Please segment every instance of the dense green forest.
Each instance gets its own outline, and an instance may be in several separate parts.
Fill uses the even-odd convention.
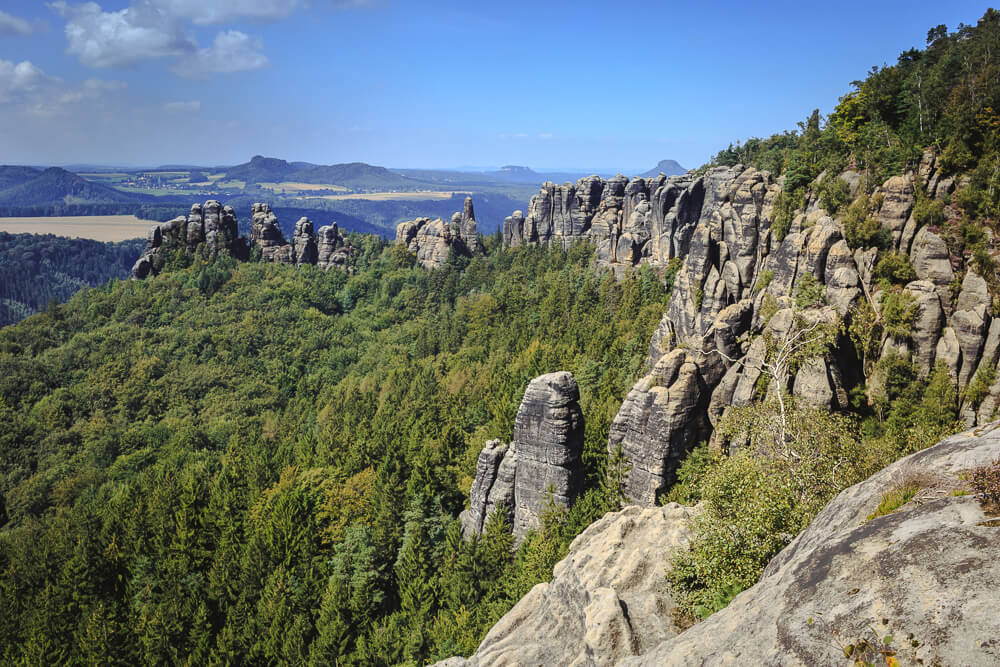
[[[487,253],[470,259],[453,254],[444,270],[424,271],[405,250],[372,236],[352,235],[354,273],[180,256],[171,270],[145,282],[108,282],[0,332],[0,656],[9,664],[416,664],[473,651],[490,625],[537,582],[545,580],[575,534],[620,502],[618,482],[628,462],[606,460],[608,427],[647,354],[649,338],[669,299],[672,277],[641,268],[619,280],[592,265],[593,247],[499,249],[497,237],[486,237]],[[774,224],[778,238],[808,197],[818,195],[831,213],[840,207],[850,246],[878,246],[883,230],[830,174],[855,167],[871,192],[888,176],[917,167],[926,148],[934,148],[946,170],[963,178],[953,198],[918,202],[919,216],[943,229],[957,268],[973,263],[994,289],[999,285],[990,240],[1000,205],[1000,14],[990,9],[976,27],[931,29],[925,50],[906,51],[894,65],[873,69],[826,119],[815,112],[794,132],[738,143],[717,154],[715,164],[752,164],[785,177]],[[692,547],[677,559],[670,580],[686,623],[709,614],[756,580],[765,565],[840,489],[957,428],[959,395],[943,365],[922,379],[908,359],[884,355],[879,394],[856,386],[843,414],[822,413],[790,403],[779,427],[795,457],[775,449],[776,407],[768,401],[730,413],[717,432],[745,445],[730,457],[700,445],[689,454],[665,500],[703,504]],[[555,370],[571,370],[579,382],[586,429],[587,491],[570,511],[548,511],[541,528],[515,550],[507,527],[494,518],[482,537],[463,542],[456,517],[465,502],[479,450],[488,438],[509,439],[518,403],[530,378]],[[899,293],[909,271],[890,262],[876,269],[885,308],[900,310],[899,327],[911,316]],[[804,309],[815,302],[808,284],[793,296]],[[853,329],[841,332],[861,354],[866,339]],[[978,377],[965,391],[985,391]]]
[[[132,265],[145,244],[145,240],[134,240],[115,243],[106,243],[83,239],[72,239],[50,235],[0,233],[0,326],[11,324],[45,308],[52,300],[65,301],[81,288],[102,285],[113,278],[122,279],[127,278]]]
[[[603,481],[608,426],[647,353],[648,339],[669,298],[663,282],[647,268],[617,282],[611,273],[591,270],[592,248],[497,250],[471,260],[458,257],[443,271],[415,269],[412,255],[369,236],[351,241],[362,249],[354,274],[228,260],[196,264],[145,282],[111,282],[0,332],[0,498],[0,653],[8,663],[84,662],[393,664],[472,652],[485,630],[536,582],[547,578],[572,536],[614,504],[614,497]],[[464,504],[478,452],[487,438],[509,438],[520,397],[532,376],[562,368],[574,371],[581,387],[590,491],[567,516],[552,512],[545,531],[513,552],[506,527],[493,524],[481,540],[462,542],[456,517]]]

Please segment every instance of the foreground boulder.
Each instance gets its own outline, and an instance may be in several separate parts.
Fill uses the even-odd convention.
[[[671,504],[663,507],[647,508],[633,506],[608,514],[590,526],[572,542],[567,557],[555,565],[552,582],[537,585],[491,629],[473,656],[468,659],[453,658],[438,665],[449,667],[500,665],[593,666],[614,664],[623,658],[641,654],[680,631],[671,620],[674,604],[664,585],[664,568],[675,551],[685,546],[690,538],[689,528],[695,509]]]
[[[952,494],[966,485],[960,477],[963,471],[1000,458],[1000,422],[955,436],[901,460],[838,495],[787,548],[772,560],[759,583],[736,597],[728,607],[644,655],[624,661],[624,665],[822,665],[843,663],[847,646],[860,647],[862,639],[878,648],[887,634],[901,664],[983,665],[1000,663],[1000,619],[995,612],[1000,600],[1000,524],[986,514],[975,496]],[[915,498],[892,513],[869,519],[887,492],[909,480],[923,487]]]
[[[514,535],[519,538],[538,527],[549,498],[558,506],[567,507],[573,504],[582,490],[583,478],[582,456],[584,432],[584,423],[579,401],[579,389],[572,374],[562,371],[539,376],[529,383],[516,417],[513,442],[508,446],[494,440],[488,443],[479,456],[476,475],[470,495],[470,508],[460,515],[465,535],[481,532],[490,516],[499,508],[504,508],[512,525]]]

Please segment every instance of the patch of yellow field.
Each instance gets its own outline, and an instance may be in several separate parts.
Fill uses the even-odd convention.
[[[152,226],[159,222],[140,219],[133,215],[109,215],[105,216],[26,217],[0,217],[0,231],[11,233],[53,234],[66,237],[90,239],[104,242],[125,240],[145,237]]]
[[[308,199],[313,199],[318,198],[330,200],[347,200],[358,199],[384,201],[387,200],[440,200],[449,199],[455,195],[467,195],[471,193],[460,191],[452,191],[436,192],[394,192],[372,193],[359,193],[340,195],[326,195],[315,197],[305,197]]]
[[[287,192],[304,192],[320,190],[348,191],[346,187],[330,184],[318,184],[295,182],[283,182],[279,183],[263,182],[258,184],[260,187],[274,191],[283,190]]]

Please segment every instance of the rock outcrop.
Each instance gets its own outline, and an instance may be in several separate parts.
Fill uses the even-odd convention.
[[[148,233],[146,247],[134,265],[131,274],[133,278],[143,279],[162,270],[170,254],[179,250],[194,252],[199,245],[204,245],[214,254],[225,252],[239,259],[246,259],[247,251],[246,241],[239,236],[237,219],[234,210],[228,206],[223,207],[218,201],[210,200],[203,205],[194,203],[188,216],[179,216],[167,222],[153,226]]]
[[[680,632],[672,618],[674,604],[664,585],[664,571],[673,553],[687,545],[695,509],[672,504],[663,507],[647,508],[633,506],[608,514],[587,528],[571,544],[568,555],[554,567],[552,582],[535,585],[488,633],[473,656],[438,663],[438,667],[477,667],[489,665],[609,666],[628,656],[640,655]]]
[[[608,443],[609,456],[621,447],[631,467],[626,487],[633,502],[652,503],[672,482],[677,465],[698,441],[710,438],[713,426],[731,410],[773,394],[775,380],[764,366],[774,351],[763,339],[779,346],[795,336],[803,319],[840,331],[828,347],[797,363],[777,384],[801,402],[828,409],[846,409],[850,390],[865,381],[881,354],[892,351],[912,360],[925,377],[939,360],[947,364],[959,389],[969,385],[987,357],[986,379],[996,367],[996,356],[985,354],[992,318],[992,298],[985,282],[973,270],[965,271],[961,290],[956,294],[954,282],[960,259],[951,257],[942,236],[915,220],[916,191],[937,177],[934,159],[926,158],[919,171],[891,178],[869,199],[877,205],[873,215],[889,233],[891,251],[903,254],[912,263],[917,279],[903,288],[917,303],[916,319],[903,339],[884,336],[864,368],[846,334],[862,300],[879,312],[884,289],[875,276],[883,250],[848,246],[841,217],[829,214],[814,196],[776,225],[775,203],[782,186],[769,173],[738,165],[666,178],[587,178],[560,186],[547,182],[532,200],[526,215],[518,211],[504,222],[503,238],[508,248],[531,243],[565,246],[584,239],[596,246],[597,261],[621,274],[639,264],[675,274],[669,306],[650,343],[645,376],[632,388],[612,426]],[[968,424],[980,423],[1000,405],[1000,388],[992,387],[981,403],[963,405],[962,413]],[[849,171],[837,176],[856,196],[861,194],[858,174]]]
[[[418,263],[428,269],[437,269],[443,266],[452,252],[470,256],[482,251],[478,238],[472,198],[467,197],[462,212],[456,212],[449,223],[438,219],[420,218],[400,223],[396,229],[396,242],[405,245],[409,251],[416,255]]]
[[[538,527],[549,497],[557,505],[567,507],[573,504],[582,489],[583,479],[582,455],[584,428],[583,416],[579,404],[579,389],[572,374],[562,371],[539,376],[529,383],[515,419],[513,442],[506,446],[495,440],[487,443],[478,458],[476,475],[470,494],[470,508],[461,514],[463,532],[467,535],[481,531],[492,514],[499,507],[505,508],[515,536],[520,539],[531,530]]]
[[[606,515],[574,539],[566,558],[555,566],[551,582],[537,585],[489,631],[473,656],[440,662],[437,667],[484,667],[488,665],[658,666],[663,665],[831,665],[844,663],[846,646],[857,646],[854,658],[865,658],[862,639],[877,650],[889,646],[901,664],[980,665],[1000,663],[1000,621],[994,612],[1000,589],[1000,520],[986,513],[976,496],[957,492],[966,488],[965,471],[1000,459],[1000,426],[998,422],[948,438],[934,446],[900,460],[835,497],[792,542],[770,562],[758,583],[735,597],[726,608],[682,632],[673,625],[673,605],[662,576],[674,553],[688,544],[697,509],[671,504],[653,508],[631,507]],[[873,516],[886,494],[907,481],[921,487],[914,499],[886,515]]]
[[[313,232],[313,222],[304,216],[295,225],[292,244],[285,240],[275,214],[267,203],[256,203],[252,205],[250,237],[249,242],[239,235],[237,217],[232,207],[211,200],[203,204],[192,205],[190,216],[180,216],[168,222],[154,226],[149,232],[146,248],[132,269],[132,278],[143,279],[160,271],[171,253],[181,250],[193,254],[200,246],[207,247],[212,254],[224,252],[240,260],[248,260],[251,249],[257,248],[263,261],[299,265],[315,265],[324,270],[334,267],[346,268],[354,249],[347,245],[336,224],[319,228],[319,240]]]
[[[952,491],[966,487],[961,472],[1000,458],[1000,429],[996,423],[955,436],[899,461],[838,495],[787,548],[771,561],[758,584],[738,595],[726,608],[642,656],[623,660],[622,665],[674,665],[743,664],[796,665],[841,664],[845,646],[873,640],[873,627],[879,639],[889,634],[901,664],[983,665],[1000,663],[1000,623],[995,612],[1000,586],[1000,528],[972,495],[955,495]],[[910,479],[924,487],[913,500],[890,514],[869,519],[885,493]],[[567,656],[577,650],[573,644],[565,647]]]

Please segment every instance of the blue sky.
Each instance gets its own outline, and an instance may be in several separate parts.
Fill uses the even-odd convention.
[[[989,5],[970,2],[771,2],[399,2],[392,0],[99,0],[95,2],[0,0],[0,164],[235,164],[257,154],[321,163],[361,161],[395,167],[434,167],[528,165],[537,168],[645,170],[668,157],[694,168],[732,140],[794,128],[814,107],[826,113],[872,65],[894,62],[901,50],[923,46],[927,29],[938,24],[975,23]]]

